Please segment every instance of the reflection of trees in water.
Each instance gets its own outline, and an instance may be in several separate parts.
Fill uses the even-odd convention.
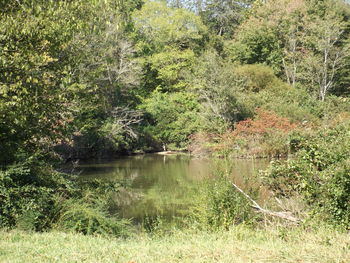
[[[129,217],[133,217],[140,221],[146,214],[153,217],[154,216],[161,215],[164,217],[171,217],[182,214],[186,209],[190,201],[186,199],[191,199],[191,191],[195,188],[192,181],[191,171],[189,168],[191,162],[189,158],[177,158],[174,156],[156,156],[153,158],[147,158],[148,160],[143,163],[143,169],[137,170],[136,174],[130,174],[129,178],[135,178],[132,184],[133,192],[142,191],[143,193],[141,199],[134,198],[132,194],[124,196],[129,202],[124,201],[123,214]]]
[[[128,207],[134,203],[136,201],[138,201],[142,199],[144,195],[140,190],[138,191],[134,190],[136,189],[120,188],[118,192],[114,194],[112,198],[114,203],[117,208]]]
[[[123,188],[113,197],[116,211],[122,216],[128,218],[133,218],[138,224],[146,217],[152,218],[152,220],[158,216],[167,219],[184,216],[188,213],[189,206],[194,202],[195,197],[199,190],[201,181],[209,176],[215,168],[214,162],[211,160],[192,159],[188,156],[183,155],[179,156],[173,155],[169,156],[151,155],[139,155],[120,159],[104,164],[91,165],[88,175],[95,178],[125,180],[129,187]],[[232,175],[233,180],[244,189],[254,186],[258,184],[257,175],[258,170],[267,166],[268,161],[254,160],[232,160],[234,164]],[[219,159],[216,165],[224,165]]]

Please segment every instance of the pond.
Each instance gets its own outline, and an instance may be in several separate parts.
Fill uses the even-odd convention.
[[[213,171],[214,167],[223,165],[224,160],[202,159],[197,159],[185,154],[173,155],[146,154],[144,155],[128,156],[108,161],[98,161],[80,164],[78,168],[81,172],[80,177],[84,180],[94,179],[96,178],[101,179],[122,181],[128,185],[126,188],[121,189],[114,201],[121,217],[131,219],[136,223],[142,222],[147,217],[152,218],[160,216],[169,220],[176,218],[180,218],[188,213],[192,202],[203,184],[203,180],[213,175]],[[258,171],[267,167],[269,161],[262,159],[251,159],[245,160],[239,159],[235,159],[231,161],[233,165],[232,174],[232,179],[244,188],[247,178],[251,178],[257,175]]]

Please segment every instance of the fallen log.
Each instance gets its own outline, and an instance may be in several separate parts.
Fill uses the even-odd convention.
[[[237,190],[243,194],[252,204],[251,206],[255,209],[257,210],[257,212],[263,213],[274,217],[278,217],[282,219],[290,221],[297,224],[301,222],[301,220],[295,217],[289,212],[279,212],[271,211],[262,207],[253,199],[239,187],[236,184],[232,183],[232,184],[235,188]]]

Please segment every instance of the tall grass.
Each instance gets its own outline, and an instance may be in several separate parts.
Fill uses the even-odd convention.
[[[213,175],[205,180],[197,196],[193,210],[189,217],[191,218],[191,227],[197,227],[200,229],[212,230],[223,229],[228,229],[234,225],[242,224],[249,225],[254,225],[258,218],[257,214],[252,210],[250,202],[243,194],[236,190],[232,184],[233,180],[232,175],[232,169],[234,169],[231,161],[227,158],[219,161],[212,169]],[[250,192],[253,189],[246,189]],[[253,190],[253,194],[257,194]]]

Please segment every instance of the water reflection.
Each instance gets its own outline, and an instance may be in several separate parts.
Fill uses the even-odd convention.
[[[112,161],[93,162],[82,164],[78,168],[82,170],[81,177],[84,179],[90,179],[94,178],[105,179],[128,180],[130,183],[130,189],[124,189],[114,198],[120,212],[120,215],[126,218],[132,218],[137,221],[147,216],[151,217],[161,215],[164,217],[171,218],[184,215],[188,212],[188,208],[197,192],[201,181],[212,174],[213,166],[220,165],[220,160],[216,161],[204,159],[196,159],[192,158],[188,155],[173,155],[165,156],[153,154],[133,156],[120,158]],[[243,186],[246,181],[245,178],[249,178],[268,165],[268,161],[264,160],[233,160],[234,164],[233,175],[234,180]]]

